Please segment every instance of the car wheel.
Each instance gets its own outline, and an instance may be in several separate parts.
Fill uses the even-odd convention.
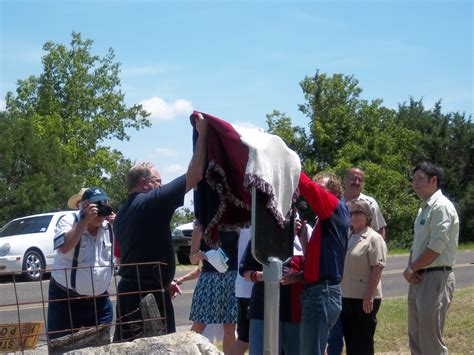
[[[190,264],[189,255],[188,253],[178,252],[177,255],[178,262],[182,265],[188,265]]]
[[[41,279],[43,272],[40,270],[45,269],[45,263],[42,256],[38,251],[34,250],[30,250],[25,253],[23,264],[23,277],[28,281],[38,281]]]

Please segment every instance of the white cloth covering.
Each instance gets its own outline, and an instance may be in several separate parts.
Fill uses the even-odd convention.
[[[269,134],[258,128],[249,128],[232,125],[240,136],[241,140],[249,149],[249,157],[246,168],[245,175],[252,178],[256,178],[266,186],[258,185],[258,189],[270,193],[271,202],[273,211],[279,223],[283,224],[291,207],[294,194],[298,186],[301,169],[300,157],[293,150],[289,149],[281,138],[275,135]]]

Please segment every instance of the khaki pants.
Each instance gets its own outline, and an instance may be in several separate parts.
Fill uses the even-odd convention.
[[[455,280],[453,271],[441,271],[421,272],[422,280],[417,284],[410,284],[408,296],[408,323],[409,343],[411,354],[430,355],[435,355],[448,354],[448,350],[442,338],[446,313],[452,301],[454,292]]]

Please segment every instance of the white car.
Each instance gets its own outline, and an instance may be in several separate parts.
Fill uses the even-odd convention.
[[[0,231],[0,275],[23,272],[23,276],[26,280],[33,281],[40,280],[42,276],[42,270],[53,267],[54,255],[54,238],[55,228],[59,220],[65,215],[74,211],[64,211],[62,212],[48,213],[33,215],[15,219],[7,223]]]
[[[189,223],[178,226],[173,230],[172,235],[172,239],[175,252],[179,263],[183,265],[190,264],[189,256],[190,252],[191,242],[191,237],[193,229],[193,222]]]

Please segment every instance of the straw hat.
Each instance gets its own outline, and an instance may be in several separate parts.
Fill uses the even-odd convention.
[[[88,188],[81,188],[79,192],[78,193],[73,195],[68,199],[68,203],[67,204],[70,209],[78,209],[77,205],[81,200],[82,196],[87,189]]]

